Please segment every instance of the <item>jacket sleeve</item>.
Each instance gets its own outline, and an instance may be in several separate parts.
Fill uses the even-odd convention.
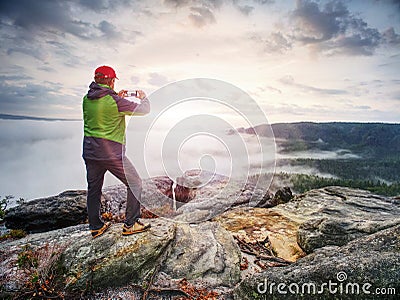
[[[119,113],[126,115],[137,115],[135,116],[145,115],[149,113],[150,111],[150,103],[148,99],[146,98],[142,99],[140,104],[137,103],[118,96],[113,96],[114,100],[116,101]]]

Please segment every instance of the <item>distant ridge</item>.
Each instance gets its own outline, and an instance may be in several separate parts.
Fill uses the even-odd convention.
[[[77,119],[59,118],[54,118],[38,117],[28,116],[16,115],[4,114],[0,114],[0,119],[9,120],[25,120],[44,121],[81,121],[81,119]]]
[[[280,151],[285,152],[319,150],[334,151],[342,149],[350,150],[357,154],[363,154],[369,157],[380,158],[386,156],[397,157],[400,150],[400,124],[390,123],[386,123],[332,122],[321,123],[307,122],[299,122],[295,123],[278,123],[270,125],[263,124],[247,128],[237,128],[238,133],[257,134],[260,136],[271,136],[271,127],[274,136],[282,148]],[[235,133],[231,129],[230,134]]]

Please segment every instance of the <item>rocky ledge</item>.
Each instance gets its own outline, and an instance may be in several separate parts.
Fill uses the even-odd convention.
[[[237,180],[230,180],[225,176],[197,170],[186,171],[182,177],[177,178],[177,183],[174,187],[173,181],[166,176],[160,176],[143,180],[142,205],[148,209],[141,212],[146,216],[153,216],[153,213],[159,216],[176,219],[180,221],[194,223],[208,220],[234,207],[248,206],[254,197],[261,200],[255,203],[262,207],[272,207],[279,204],[288,202],[293,197],[289,188],[285,187],[277,191],[274,197],[270,192],[264,195],[251,184],[244,184]],[[56,196],[47,197],[33,200],[16,207],[10,209],[5,216],[5,226],[10,229],[21,229],[29,233],[38,233],[80,224],[87,223],[86,200],[86,191],[81,190],[66,191]],[[117,222],[123,220],[126,206],[126,188],[123,184],[103,188],[101,202],[101,211],[103,217]]]
[[[22,259],[26,253],[28,244],[30,253],[41,253],[41,258],[48,262],[53,259],[54,272],[42,272],[46,267],[37,261],[34,265],[36,270],[41,268],[41,276],[51,275],[60,294],[66,297],[107,298],[127,298],[147,296],[151,299],[168,299],[174,295],[182,297],[196,289],[186,289],[188,282],[198,289],[203,289],[202,295],[208,295],[209,299],[291,299],[306,298],[325,299],[376,298],[378,292],[386,292],[385,297],[395,299],[393,292],[400,293],[400,203],[398,199],[378,196],[365,191],[340,187],[327,187],[295,196],[292,200],[277,201],[278,205],[268,208],[246,208],[247,191],[233,201],[234,205],[205,221],[194,224],[160,218],[144,220],[152,225],[151,231],[127,237],[121,236],[121,224],[114,224],[102,237],[91,239],[86,223],[47,232],[31,234],[19,240],[0,242],[0,275],[3,297],[9,297],[27,289],[26,280],[21,280],[25,271]],[[202,190],[197,189],[196,193],[204,196],[181,206],[182,213],[176,216],[181,220],[185,210],[189,213],[203,213],[210,203],[198,200],[211,196],[211,187]],[[122,209],[112,198],[120,199],[123,195],[124,188],[113,188],[104,192],[104,206],[116,212]],[[43,248],[48,250],[59,255],[44,256]]]

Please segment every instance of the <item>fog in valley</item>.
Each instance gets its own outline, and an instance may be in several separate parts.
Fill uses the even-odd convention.
[[[320,174],[316,169],[288,165],[275,167],[275,159],[302,158],[325,158],[329,159],[342,158],[356,158],[347,151],[327,151],[275,154],[275,145],[272,139],[262,138],[252,135],[228,135],[225,128],[218,128],[211,134],[199,134],[191,136],[186,135],[194,130],[181,130],[179,134],[175,134],[173,139],[169,139],[168,135],[171,131],[154,128],[149,132],[140,132],[140,121],[136,121],[137,128],[134,123],[128,125],[127,140],[127,154],[137,169],[142,178],[166,174],[174,179],[183,171],[196,168],[202,168],[212,172],[234,177],[239,174],[245,176],[262,172],[274,172],[301,173],[330,177],[330,174]],[[66,190],[81,189],[86,189],[85,169],[84,162],[81,156],[82,150],[83,121],[43,121],[21,120],[0,120],[0,125],[2,129],[0,133],[0,163],[1,167],[0,196],[13,195],[17,198],[21,197],[27,200],[58,194]],[[112,175],[106,174],[105,186],[120,183]],[[147,138],[144,148],[139,136]],[[201,132],[201,124],[198,124],[199,132]]]

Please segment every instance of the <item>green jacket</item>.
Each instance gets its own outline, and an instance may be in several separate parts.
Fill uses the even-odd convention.
[[[83,158],[88,159],[106,160],[111,159],[119,159],[124,155],[125,149],[125,132],[126,128],[125,115],[143,115],[149,113],[150,109],[150,105],[147,98],[143,99],[140,104],[128,100],[121,97],[113,90],[109,86],[92,82],[89,87],[88,93],[84,96],[82,105],[83,111],[84,129]]]

